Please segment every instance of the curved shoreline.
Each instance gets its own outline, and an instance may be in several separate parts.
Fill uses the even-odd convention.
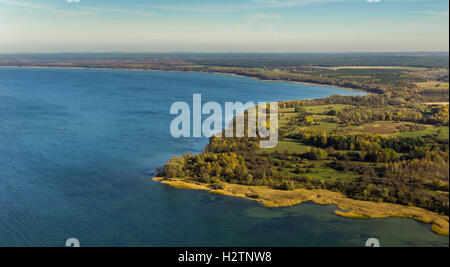
[[[179,70],[167,70],[151,69],[129,68],[108,68],[88,67],[84,67],[66,66],[68,67],[60,66],[51,67],[49,66],[0,66],[0,68],[6,68],[29,69],[62,69],[85,70],[90,70],[88,69],[97,70],[111,70],[134,71],[138,71],[161,72],[175,72],[198,73],[206,73],[220,75],[228,75],[232,76],[250,78],[254,80],[266,82],[286,82],[290,83],[308,85],[319,86],[334,87],[345,90],[351,90],[361,92],[368,94],[372,93],[364,90],[365,89],[345,87],[337,85],[329,84],[325,84],[309,82],[303,82],[299,81],[287,80],[279,79],[281,80],[265,79],[249,75],[232,73],[233,72],[221,72],[205,70],[203,71]]]
[[[280,207],[287,207],[301,204],[310,201],[320,205],[334,205],[339,209],[334,212],[338,216],[356,219],[406,218],[415,220],[427,224],[431,224],[430,230],[437,234],[445,236],[449,236],[449,217],[442,215],[417,207],[408,207],[396,204],[381,202],[373,202],[350,199],[341,193],[320,189],[311,190],[303,189],[298,189],[291,191],[286,191],[274,189],[264,186],[248,186],[225,183],[221,183],[224,189],[214,189],[211,185],[174,178],[166,178],[156,177],[152,180],[178,189],[199,190],[206,191],[210,193],[242,198],[258,202],[267,207],[273,208]],[[340,211],[344,210],[348,212]]]

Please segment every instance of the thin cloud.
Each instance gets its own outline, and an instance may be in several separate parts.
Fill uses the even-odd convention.
[[[95,15],[96,13],[92,11],[86,10],[75,10],[71,8],[72,9],[59,9],[52,5],[48,5],[38,4],[28,2],[11,0],[0,0],[0,4],[2,4],[19,7],[33,9],[40,10],[52,13],[57,16],[72,16],[79,15],[77,16],[84,15]],[[76,1],[80,2],[80,0],[73,0],[71,1]]]
[[[281,8],[299,6],[307,5],[312,4],[322,3],[343,2],[349,2],[353,0],[253,0],[252,2],[262,7],[271,8]]]
[[[47,11],[52,12],[57,16],[76,15],[96,15],[100,13],[110,13],[133,14],[143,16],[152,16],[153,14],[152,12],[121,9],[98,8],[90,7],[79,7],[76,9],[70,8],[66,9],[56,8],[55,6],[51,5],[36,4],[28,2],[11,0],[0,0],[0,4],[4,4],[7,5],[34,9]],[[66,2],[72,4],[81,3],[81,0],[66,0]]]
[[[449,11],[445,11],[427,10],[422,10],[424,11],[410,12],[405,12],[402,14],[407,14],[418,15],[427,16],[433,19],[448,19],[449,15]]]
[[[246,17],[247,20],[257,20],[274,19],[280,19],[281,17],[282,16],[278,13],[273,14],[261,13],[256,13],[252,14],[247,14]]]
[[[449,11],[425,11],[422,13],[426,14],[431,15],[446,16],[449,16]]]
[[[231,12],[236,10],[240,7],[239,6],[227,5],[213,5],[191,6],[167,6],[169,5],[161,6],[148,6],[147,4],[146,8],[153,9],[163,10],[167,11],[182,12],[204,13],[218,13]]]
[[[424,14],[428,15],[432,19],[439,20],[443,19],[447,19],[448,21],[449,13],[448,11],[424,11]]]
[[[154,14],[153,12],[149,11],[139,11],[135,10],[119,9],[104,8],[88,7],[82,7],[81,9],[92,12],[101,13],[110,13],[127,14],[131,14],[143,16],[153,16]]]
[[[149,5],[143,6],[147,8],[178,12],[206,13],[226,13],[247,10],[255,10],[267,8],[282,8],[305,5],[310,4],[323,3],[338,2],[361,1],[365,0],[248,0],[247,2],[238,5],[228,4],[220,4],[198,5],[193,6],[193,5],[186,6],[178,5]]]
[[[26,2],[17,1],[11,0],[0,0],[0,4],[2,4],[20,7],[30,8],[34,9],[47,10],[52,10],[53,8],[53,6],[49,5],[37,4]]]

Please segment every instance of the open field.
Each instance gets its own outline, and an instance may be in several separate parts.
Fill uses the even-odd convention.
[[[353,69],[373,69],[378,70],[382,69],[391,70],[410,70],[414,71],[425,70],[425,68],[420,67],[400,66],[340,66],[336,67],[317,67],[315,68],[323,69],[334,70]]]
[[[433,126],[424,124],[417,123],[401,122],[377,121],[378,122],[369,123],[359,126],[349,127],[344,130],[348,132],[361,133],[368,133],[384,135],[397,134],[401,136],[408,136],[409,133],[412,136],[419,136],[423,132],[428,133],[426,132],[432,133],[434,128]],[[410,130],[412,129],[422,129],[420,130]],[[413,134],[417,132],[417,135]]]
[[[426,104],[424,105],[431,106],[449,106],[449,102],[428,102],[423,104]]]
[[[447,82],[429,81],[427,82],[420,82],[415,84],[420,88],[424,90],[437,90],[435,89],[444,90],[449,90],[449,83]]]
[[[423,137],[429,135],[437,135],[439,139],[444,140],[448,140],[449,138],[449,127],[447,126],[441,126],[443,127],[428,128],[427,130],[411,132],[406,132],[398,133],[394,134],[397,136],[404,137]]]
[[[303,144],[295,140],[290,139],[286,139],[280,140],[275,148],[266,149],[260,152],[266,152],[268,153],[277,151],[282,153],[286,152],[291,153],[305,153],[308,146]]]
[[[351,107],[351,105],[339,104],[336,104],[332,105],[325,105],[309,106],[305,107],[306,112],[317,115],[326,115],[329,111],[334,110],[338,111],[347,108]]]
[[[303,168],[299,168],[302,176],[309,178],[313,181],[319,182],[324,181],[330,183],[340,182],[343,183],[347,183],[351,182],[354,178],[358,178],[362,176],[354,172],[348,171],[338,171],[331,168],[327,168],[326,165],[327,162],[322,162],[322,164],[314,167],[308,166]],[[297,173],[295,168],[281,168],[280,173],[287,179],[289,178],[294,179],[300,175]]]

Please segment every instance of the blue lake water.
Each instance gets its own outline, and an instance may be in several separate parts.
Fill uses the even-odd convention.
[[[331,87],[306,85],[281,82],[264,82],[242,77],[201,73],[159,72],[112,70],[58,69],[26,69],[0,68],[0,246],[64,246],[66,239],[73,237],[79,239],[83,246],[363,246],[367,238],[376,237],[386,246],[449,246],[448,237],[439,236],[431,232],[428,225],[405,219],[356,220],[334,216],[334,206],[321,206],[308,203],[286,208],[266,208],[252,201],[188,190],[178,190],[152,181],[147,173],[162,165],[173,156],[190,152],[199,153],[208,139],[175,139],[170,136],[169,127],[173,116],[169,114],[170,106],[177,101],[191,102],[193,93],[201,93],[204,101],[269,101],[325,97],[334,94],[361,94],[357,92]]]

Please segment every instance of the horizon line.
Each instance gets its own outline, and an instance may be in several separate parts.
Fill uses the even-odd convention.
[[[126,51],[88,51],[80,52],[76,51],[56,52],[0,52],[0,55],[8,55],[31,54],[42,54],[40,55],[51,54],[55,55],[58,54],[363,54],[396,53],[450,53],[450,51],[438,50],[423,51],[419,50],[412,51],[359,51],[355,52],[347,51],[294,51],[290,52],[280,51],[265,52],[253,51],[243,51],[221,52],[210,52],[202,51],[204,52],[180,51],[132,51],[134,52]]]

